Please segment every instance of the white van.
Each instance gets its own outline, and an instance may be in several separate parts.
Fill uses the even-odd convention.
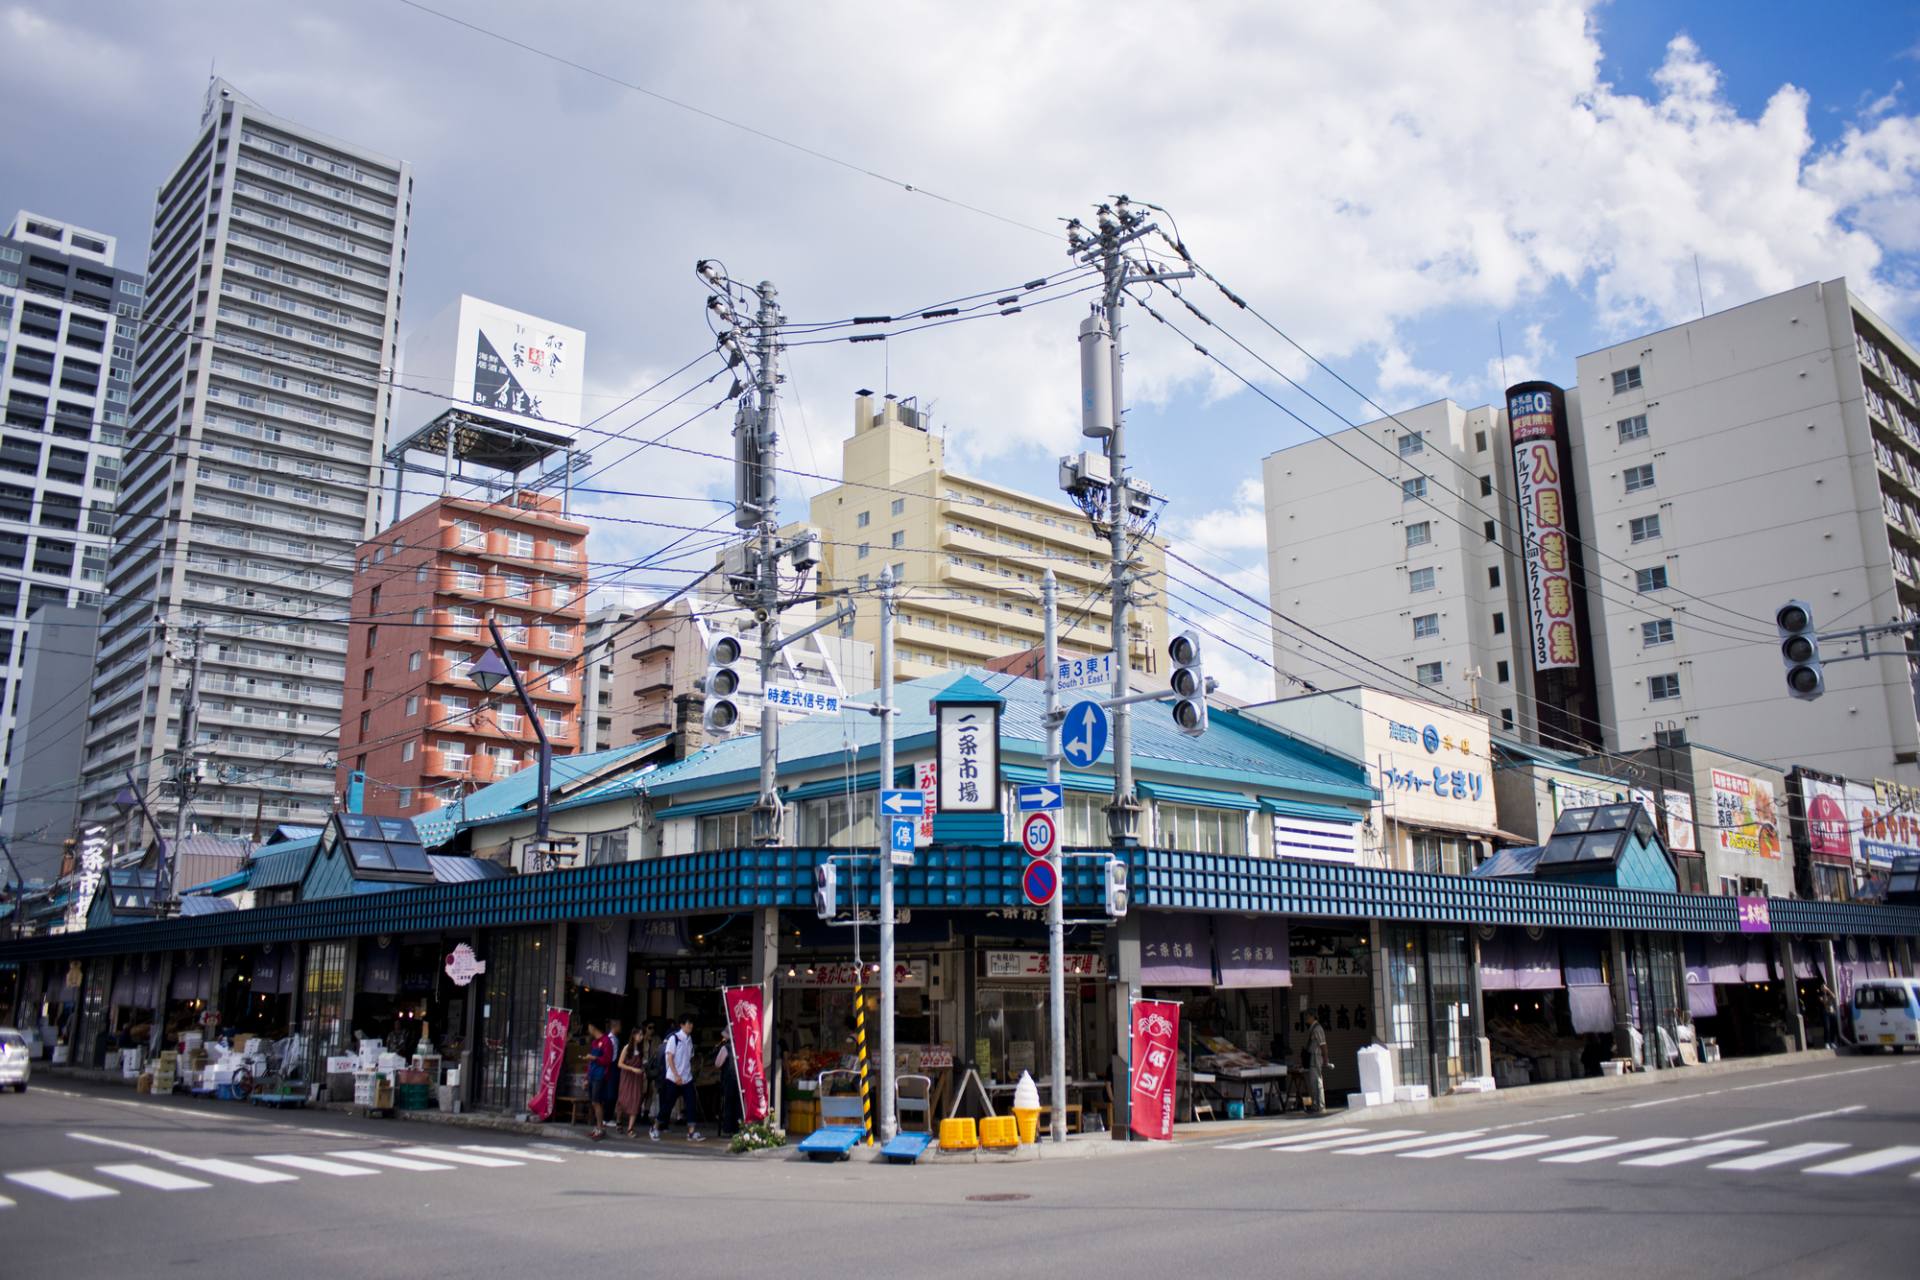
[[[1908,1045],[1920,1045],[1920,978],[1865,979],[1856,983],[1852,992],[1851,1011],[1856,1043],[1860,1048],[1890,1048],[1897,1053],[1904,1052]]]

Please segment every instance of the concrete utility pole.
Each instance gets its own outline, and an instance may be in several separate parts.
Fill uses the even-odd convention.
[[[894,861],[891,846],[890,819],[876,808],[876,834],[879,838],[879,957],[881,990],[880,1037],[881,1112],[879,1127],[882,1144],[893,1139],[897,1126],[895,1036],[896,997],[895,954]],[[880,688],[879,712],[880,726],[878,796],[893,787],[895,762],[893,690],[894,678],[894,584],[891,567],[882,569],[879,579],[880,621],[879,658]]]
[[[776,303],[777,288],[765,280],[755,289],[759,304],[754,320],[756,343],[755,389],[757,402],[750,416],[751,440],[741,442],[753,461],[741,477],[745,491],[737,496],[744,507],[750,505],[756,518],[754,569],[757,587],[752,608],[759,630],[758,670],[762,700],[760,723],[760,789],[752,814],[752,838],[756,844],[778,845],[782,837],[782,808],[777,789],[779,716],[766,701],[766,692],[773,678],[779,646],[780,587],[776,516],[776,479],[777,439],[775,425],[778,382],[778,327],[781,317]]]
[[[174,774],[176,786],[176,811],[174,827],[175,850],[186,835],[189,808],[198,789],[198,762],[194,751],[197,728],[199,687],[202,673],[202,624],[194,623],[185,628],[184,641],[190,655],[189,678],[181,705]],[[173,897],[173,858],[164,856],[156,872],[155,902],[166,902]]]
[[[1064,901],[1066,890],[1064,879],[1065,813],[1064,801],[1060,812],[1061,827],[1052,856],[1055,865],[1057,889],[1048,907],[1049,963],[1048,997],[1052,1103],[1051,1130],[1054,1143],[1066,1142],[1067,1102],[1066,1028],[1064,962]],[[1045,728],[1045,763],[1048,785],[1059,789],[1061,783],[1061,718],[1059,704],[1057,630],[1057,578],[1050,567],[1043,576]]]

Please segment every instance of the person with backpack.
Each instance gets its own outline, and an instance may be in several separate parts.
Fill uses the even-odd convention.
[[[670,1123],[676,1101],[681,1102],[687,1126],[687,1137],[690,1142],[705,1141],[698,1129],[698,1107],[693,1068],[693,1015],[682,1014],[678,1029],[664,1041],[660,1057],[665,1077],[661,1085],[659,1105],[650,1135],[652,1140],[659,1141],[661,1126]]]

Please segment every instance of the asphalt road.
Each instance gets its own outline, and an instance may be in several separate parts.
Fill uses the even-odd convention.
[[[0,1276],[136,1277],[211,1266],[218,1275],[528,1277],[626,1275],[912,1276],[995,1275],[1352,1275],[1617,1276],[1913,1275],[1920,1242],[1920,1058],[1848,1058],[1630,1089],[1528,1099],[1523,1089],[1495,1103],[1388,1120],[1341,1119],[1095,1158],[903,1168],[857,1162],[823,1167],[786,1158],[720,1159],[673,1144],[546,1142],[458,1127],[148,1099],[42,1079],[26,1096],[0,1095]]]

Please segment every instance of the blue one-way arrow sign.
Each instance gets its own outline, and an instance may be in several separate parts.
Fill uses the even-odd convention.
[[[922,816],[925,810],[925,794],[918,790],[883,790],[880,795],[879,807],[882,813],[891,816]]]
[[[1063,793],[1060,787],[1052,785],[1022,785],[1017,788],[1017,808],[1024,811],[1053,811],[1063,809]]]

